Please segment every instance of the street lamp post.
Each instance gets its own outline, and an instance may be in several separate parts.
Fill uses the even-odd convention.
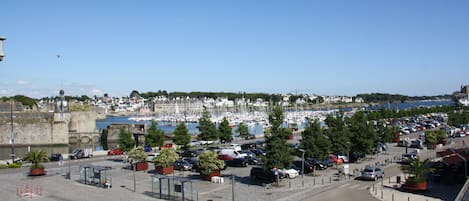
[[[304,157],[305,153],[305,150],[301,149],[298,150],[302,152],[302,172],[301,176],[302,180],[302,187],[304,187],[304,165],[305,161]]]

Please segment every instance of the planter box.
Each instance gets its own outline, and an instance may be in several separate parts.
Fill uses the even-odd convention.
[[[155,166],[155,169],[157,173],[165,175],[170,174],[174,172],[174,167],[172,166],[169,167]]]
[[[200,175],[202,176],[203,180],[210,181],[211,181],[211,178],[215,176],[221,176],[221,172],[219,171],[215,171],[207,175],[203,174]]]
[[[418,182],[408,183],[406,182],[403,186],[404,189],[411,191],[426,191],[428,189],[427,182]]]
[[[143,171],[148,169],[148,163],[146,162],[138,162],[140,163],[136,163],[136,171]]]
[[[38,176],[45,175],[45,173],[44,169],[34,168],[35,169],[30,169],[29,177],[30,176]]]

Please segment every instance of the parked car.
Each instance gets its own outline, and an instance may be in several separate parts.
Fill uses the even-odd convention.
[[[241,154],[245,154],[249,157],[256,157],[256,154],[249,150],[240,150],[239,153]]]
[[[423,149],[422,142],[421,140],[412,140],[409,147],[412,148],[414,148]]]
[[[62,154],[58,153],[54,153],[56,154],[51,154],[51,155],[49,159],[51,161],[58,161],[62,159],[63,159]]]
[[[256,153],[256,156],[264,155],[265,157],[266,154],[264,150],[260,149],[253,149],[255,150],[251,150],[255,155]]]
[[[192,166],[192,167],[191,171],[198,172],[199,172],[200,164],[199,165],[199,160],[196,158],[186,158],[185,160],[191,164]]]
[[[144,152],[151,152],[152,151],[152,147],[151,147],[147,145],[145,145],[144,148]]]
[[[344,162],[342,158],[338,158],[337,156],[333,154],[329,154],[329,159],[330,159],[335,163],[338,165],[344,164],[342,163]]]
[[[231,160],[225,160],[225,164],[228,166],[237,167],[247,167],[248,163],[249,164],[247,159],[243,158],[234,158]]]
[[[265,170],[261,167],[252,167],[250,173],[250,178],[254,180],[254,179],[263,181],[269,183],[275,182],[277,181],[277,177],[274,170]]]
[[[174,165],[174,169],[177,170],[187,171],[192,169],[192,164],[189,162],[183,159],[179,159],[175,161],[173,167]]]
[[[188,150],[182,150],[184,151],[179,151],[178,153],[180,157],[197,157],[198,155],[196,151]]]
[[[408,141],[404,140],[400,140],[397,144],[398,147],[404,147],[409,146],[410,143]]]
[[[287,178],[291,179],[295,178],[299,176],[299,171],[295,170],[297,169],[292,168],[289,168],[285,169],[280,169],[278,170],[280,175],[281,175],[281,178]]]
[[[71,158],[69,159],[75,159],[88,158],[92,156],[92,149],[75,149],[69,157]]]
[[[256,139],[256,136],[254,135],[249,135],[245,137],[245,140]]]
[[[384,178],[384,171],[381,169],[377,167],[369,167],[364,169],[361,174],[361,178],[364,179],[375,180],[375,181],[379,178]]]
[[[333,167],[334,165],[334,161],[332,161],[332,160],[328,158],[321,161],[321,162],[326,165],[328,166],[326,167]]]
[[[404,154],[403,153],[402,158],[400,162],[402,164],[409,164],[411,161],[416,159],[417,157],[418,156],[414,153],[407,153],[409,154]]]
[[[248,161],[249,166],[250,165],[257,165],[261,164],[261,162],[258,158],[254,156],[254,157],[247,156],[247,157],[244,158]]]
[[[311,164],[314,165],[316,170],[324,170],[328,168],[327,163],[326,165],[323,161],[315,159],[316,158],[307,158],[306,161]]]
[[[306,174],[314,172],[315,166],[306,161],[304,161],[304,173],[306,173]],[[302,165],[303,161],[299,160],[293,162],[293,166],[291,166],[299,172],[302,173],[302,169],[303,167]]]
[[[124,154],[123,150],[116,148],[118,149],[113,149],[109,150],[107,154],[110,155],[120,155]]]
[[[147,162],[153,162],[153,159],[160,154],[158,153],[148,153],[146,159]]]
[[[366,154],[362,152],[354,152],[350,154],[350,158],[349,161],[353,163],[354,162],[359,161],[357,160],[364,159],[366,156]]]

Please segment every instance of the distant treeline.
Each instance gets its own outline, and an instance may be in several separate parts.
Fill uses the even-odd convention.
[[[0,100],[3,102],[7,102],[11,100],[15,101],[16,102],[21,102],[23,106],[28,106],[26,107],[32,108],[35,104],[36,106],[36,100],[32,98],[26,96],[20,95],[16,95],[12,97],[2,97]]]
[[[446,99],[451,99],[451,95],[447,95],[429,96],[408,96],[396,94],[376,93],[372,93],[370,94],[358,94],[357,97],[361,97],[366,103],[377,102],[399,102],[414,101],[425,100]]]
[[[242,98],[254,100],[258,98],[260,98],[267,101],[278,102],[283,99],[281,94],[254,93],[248,93],[242,92],[244,93],[221,92],[169,92],[169,93],[165,90],[160,90],[157,92],[149,92],[139,94],[144,98],[148,98],[160,96],[173,97],[180,97],[201,98],[205,97],[210,98],[215,98],[213,99],[225,97],[229,99],[230,100],[240,99]]]

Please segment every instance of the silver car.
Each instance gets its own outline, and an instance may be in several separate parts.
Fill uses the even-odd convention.
[[[384,171],[381,169],[377,167],[368,167],[363,170],[361,174],[361,178],[364,179],[375,180],[375,181],[379,178],[384,178]]]

